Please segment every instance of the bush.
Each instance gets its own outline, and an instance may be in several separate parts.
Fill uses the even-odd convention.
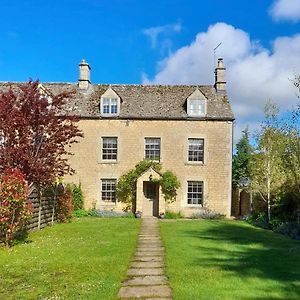
[[[58,221],[61,222],[67,222],[71,220],[73,211],[74,209],[72,193],[72,191],[68,185],[64,190],[63,194],[58,196],[57,198],[56,207],[56,216]]]
[[[96,211],[96,216],[99,217],[103,218],[108,217],[116,217],[129,218],[133,218],[136,216],[131,212],[124,212],[108,211]]]
[[[300,241],[300,224],[289,222],[285,222],[278,226],[274,231],[274,232],[282,234],[289,236],[294,239],[299,239]]]
[[[181,212],[176,212],[166,211],[163,218],[166,219],[178,219],[183,218],[183,214],[182,216]]]
[[[90,210],[88,211],[81,209],[73,211],[73,216],[76,217],[92,217],[109,218],[113,217],[130,218],[135,218],[135,215],[131,212],[124,212],[106,211],[98,211],[95,209]]]
[[[174,202],[176,199],[177,194],[177,190],[180,186],[180,183],[176,176],[170,171],[166,171],[166,172],[162,174],[160,181],[161,188],[164,195],[165,200],[170,202]]]
[[[32,209],[31,204],[28,200],[28,186],[22,173],[19,169],[7,169],[1,177],[0,180],[0,241],[4,242],[8,246],[12,245],[13,242],[21,231],[27,231],[25,227],[27,222],[32,216]]]
[[[225,217],[225,215],[218,213],[214,211],[210,210],[206,208],[199,210],[198,212],[194,213],[191,215],[191,219],[224,219]]]
[[[83,209],[76,209],[78,210],[74,210],[73,215],[75,217],[79,217],[77,218],[84,217],[90,216],[89,212]]]
[[[80,183],[79,186],[78,186],[74,184],[73,183],[70,187],[72,191],[72,195],[73,199],[74,210],[82,210],[83,208],[84,200],[82,191]]]
[[[268,219],[266,214],[264,213],[260,213],[257,215],[253,215],[249,216],[246,220],[248,223],[261,228],[267,229],[271,229],[269,222],[268,224]]]

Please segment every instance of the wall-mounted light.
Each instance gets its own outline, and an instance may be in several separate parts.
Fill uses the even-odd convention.
[[[152,174],[150,174],[149,179],[149,181],[152,181],[153,177]]]

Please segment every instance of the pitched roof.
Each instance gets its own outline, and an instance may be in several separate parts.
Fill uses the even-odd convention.
[[[100,112],[100,98],[110,86],[122,100],[119,116],[111,118],[130,119],[202,119],[225,120],[233,120],[234,118],[227,95],[223,93],[217,93],[214,87],[209,85],[204,86],[190,85],[101,85],[91,85],[87,91],[80,91],[76,83],[41,83],[50,93],[55,94],[63,92],[75,92],[74,97],[67,103],[66,112],[71,112],[84,118],[96,118],[101,119]],[[189,96],[194,93],[197,89],[204,95],[207,100],[207,113],[206,117],[192,118],[188,117],[186,107],[186,101]],[[7,90],[10,86],[14,89],[23,84],[17,83],[0,83],[0,92]]]

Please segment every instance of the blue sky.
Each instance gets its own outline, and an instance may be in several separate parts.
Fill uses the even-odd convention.
[[[41,1],[29,0],[17,1],[1,0],[0,35],[0,81],[26,81],[29,77],[49,82],[75,82],[78,78],[78,62],[85,57],[92,67],[91,79],[93,83],[170,83],[187,84],[192,83],[213,84],[213,47],[222,42],[216,56],[223,56],[227,67],[228,92],[231,98],[237,121],[237,133],[248,124],[255,129],[265,100],[271,99],[284,109],[296,104],[296,91],[289,80],[296,74],[300,74],[300,0],[263,0],[241,1],[236,0],[172,1],[136,1],[64,0]]]

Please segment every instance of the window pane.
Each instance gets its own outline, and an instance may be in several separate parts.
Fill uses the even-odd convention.
[[[102,138],[102,159],[105,160],[116,160],[117,158],[117,138],[115,137],[106,137]]]
[[[160,138],[145,138],[145,159],[160,161]]]
[[[116,114],[117,112],[117,99],[111,99],[111,114]]]
[[[116,202],[116,179],[102,179],[101,193],[101,197],[102,201]]]
[[[110,115],[114,115],[118,113],[118,99],[114,98],[101,98],[102,108],[102,113],[105,114]]]
[[[204,139],[194,139],[190,138],[192,139],[188,139],[188,161],[202,162],[203,164],[204,160]]]
[[[189,99],[188,102],[189,108],[188,110],[190,115],[193,116],[201,116],[205,115],[205,100]]]
[[[203,204],[203,182],[201,181],[188,181],[188,187],[187,200],[188,204]]]

